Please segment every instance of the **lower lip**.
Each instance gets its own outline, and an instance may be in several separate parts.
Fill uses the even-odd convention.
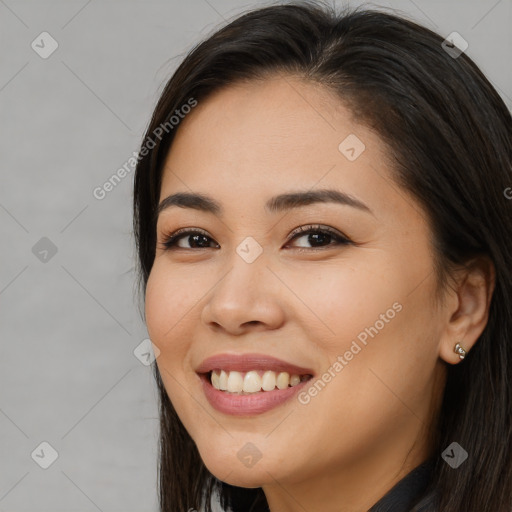
[[[214,388],[207,374],[202,374],[200,377],[205,395],[208,401],[213,408],[223,413],[231,415],[242,416],[260,414],[275,408],[294,397],[298,392],[308,384],[311,378],[301,382],[295,386],[282,389],[276,389],[272,391],[264,391],[247,395],[240,395],[218,390]]]

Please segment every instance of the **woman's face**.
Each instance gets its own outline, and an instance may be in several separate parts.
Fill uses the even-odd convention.
[[[157,364],[170,399],[210,471],[221,480],[244,487],[311,486],[315,480],[352,482],[353,488],[369,489],[370,481],[356,478],[379,460],[380,478],[399,468],[416,441],[410,467],[424,459],[427,449],[421,429],[426,427],[442,374],[439,353],[444,316],[433,304],[435,282],[427,221],[418,204],[391,179],[384,146],[377,134],[359,124],[331,93],[316,85],[288,77],[227,87],[200,104],[182,121],[165,164],[160,201],[174,194],[202,194],[219,206],[210,212],[189,200],[162,208],[157,223],[157,252],[146,290],[146,318],[150,338],[160,351]],[[349,196],[355,201],[286,201],[286,195],[328,190]],[[183,227],[203,233],[184,234],[167,251],[163,245],[166,237]],[[264,385],[271,389],[277,376],[277,387],[272,391],[237,393],[241,385],[252,391]],[[215,384],[233,391],[214,389],[209,375],[199,375],[216,369]],[[300,383],[290,387],[285,374],[299,374]],[[292,233],[298,228],[314,225],[313,233]],[[213,356],[221,356],[217,361],[202,363]],[[277,358],[285,363],[280,366],[268,358]]]

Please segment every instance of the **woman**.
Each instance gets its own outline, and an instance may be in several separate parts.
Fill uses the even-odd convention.
[[[399,16],[357,8],[339,14],[317,4],[296,2],[257,9],[240,16],[193,49],[169,80],[156,107],[139,156],[134,185],[134,225],[148,332],[159,353],[154,370],[160,394],[161,429],[159,474],[161,511],[208,510],[216,493],[225,511],[380,511],[510,512],[512,505],[512,384],[509,371],[512,360],[511,194],[512,178],[511,116],[500,97],[472,60],[451,41]]]

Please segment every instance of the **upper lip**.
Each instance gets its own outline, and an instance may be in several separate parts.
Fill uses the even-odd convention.
[[[204,360],[196,369],[196,373],[207,373],[213,370],[218,370],[247,372],[253,370],[266,370],[286,372],[290,374],[307,375],[314,375],[311,369],[299,366],[268,355],[254,353],[242,354],[234,354],[224,353],[212,356]]]

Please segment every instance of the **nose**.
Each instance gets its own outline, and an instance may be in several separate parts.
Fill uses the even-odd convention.
[[[279,328],[283,323],[285,319],[283,286],[267,266],[267,260],[263,254],[250,264],[236,253],[232,256],[229,260],[229,270],[223,272],[204,305],[201,315],[201,320],[212,329],[221,330],[233,335],[239,335],[249,330],[260,331]]]

